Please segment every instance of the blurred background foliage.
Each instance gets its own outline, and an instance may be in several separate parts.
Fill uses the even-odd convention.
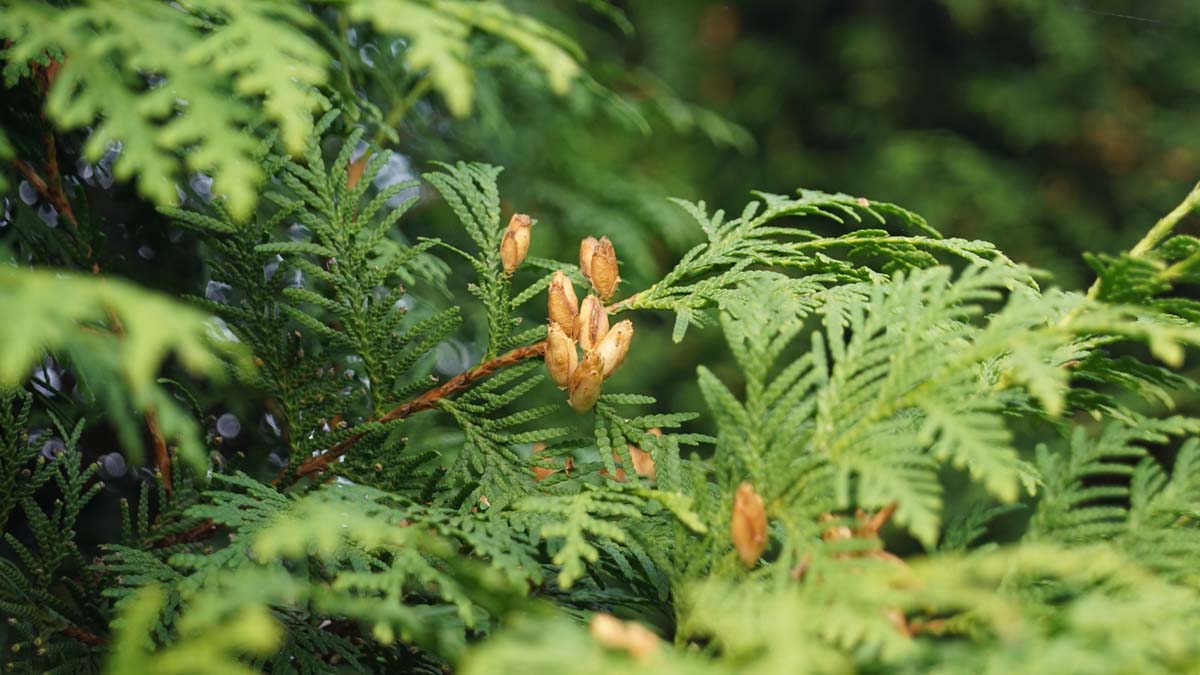
[[[417,158],[456,154],[506,165],[506,198],[552,226],[538,229],[534,252],[569,258],[576,237],[605,231],[616,241],[634,290],[654,279],[702,235],[663,196],[703,199],[715,207],[739,210],[751,188],[784,193],[801,186],[892,201],[922,214],[945,235],[994,241],[1012,258],[1053,272],[1056,283],[1069,288],[1091,283],[1079,251],[1115,251],[1127,247],[1195,182],[1200,164],[1193,114],[1200,97],[1195,36],[1200,29],[1200,4],[1184,0],[930,0],[899,2],[860,0],[701,2],[694,0],[635,0],[621,4],[633,30],[567,3],[527,3],[525,9],[577,36],[589,57],[586,69],[617,98],[578,86],[565,106],[512,73],[481,85],[479,115],[450,136],[438,134],[436,113],[414,115],[402,133],[408,153]],[[664,340],[643,340],[625,377],[679,372],[686,379],[662,390],[691,392],[690,362],[720,358],[719,343],[705,347],[694,338],[678,350]],[[699,400],[682,393],[670,406],[695,410]]]

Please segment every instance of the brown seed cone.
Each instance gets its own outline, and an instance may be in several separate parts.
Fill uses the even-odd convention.
[[[548,315],[550,320],[557,325],[570,337],[576,337],[577,331],[576,322],[579,310],[579,303],[570,279],[562,271],[555,271],[548,292]]]
[[[581,271],[585,278],[591,281],[591,263],[598,241],[595,237],[590,236],[581,240],[579,257],[579,263]]]
[[[512,274],[525,258],[528,252],[531,240],[532,219],[528,215],[517,213],[512,216],[503,236],[500,247],[501,261],[505,274]]]
[[[753,567],[758,561],[766,547],[767,539],[767,521],[763,502],[750,483],[742,481],[735,494],[731,524],[731,537],[740,559],[746,567]]]
[[[545,354],[545,362],[550,375],[560,389],[565,389],[569,386],[571,374],[578,364],[578,355],[576,349],[575,340],[570,337],[555,323],[550,323],[548,330],[547,346]]]
[[[587,355],[578,365],[572,374],[569,387],[569,404],[577,412],[581,413],[591,409],[595,404],[601,392],[603,384],[603,359],[598,355],[593,353]]]
[[[606,237],[602,237],[597,244],[590,262],[590,280],[600,298],[606,302],[612,297],[620,280],[618,272],[618,261],[611,241]]]
[[[593,351],[608,332],[609,326],[607,310],[599,299],[593,295],[588,295],[582,302],[576,324],[576,337],[581,347],[585,353]]]
[[[629,349],[634,331],[632,321],[624,320],[612,326],[597,344],[594,350],[603,358],[605,366],[604,375],[606,379],[622,364]]]

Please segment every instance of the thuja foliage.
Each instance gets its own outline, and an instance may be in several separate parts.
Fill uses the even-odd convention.
[[[397,115],[433,88],[451,117],[469,112],[473,73],[499,38],[524,51],[560,90],[570,86],[578,58],[567,38],[500,4],[444,1],[144,2],[121,4],[6,3],[0,17],[12,103],[5,129],[9,189],[54,208],[54,224],[23,218],[4,234],[8,260],[0,273],[0,519],[5,525],[0,594],[7,667],[21,672],[681,672],[1193,672],[1198,668],[1200,421],[1176,407],[1198,384],[1178,369],[1200,338],[1200,306],[1187,292],[1200,278],[1200,240],[1175,231],[1200,202],[1199,187],[1129,250],[1086,253],[1097,280],[1084,291],[1059,288],[1049,274],[1011,260],[993,243],[945,237],[918,215],[889,202],[801,189],[790,195],[758,193],[735,212],[677,200],[676,222],[691,222],[698,243],[646,286],[602,229],[570,255],[534,255],[555,224],[504,200],[501,168],[448,157],[411,181],[381,185],[394,123],[356,94],[341,56],[351,26],[391,36],[413,80]],[[134,182],[204,277],[179,298],[117,277],[114,229],[57,167],[107,152],[120,141],[115,173]],[[724,335],[728,360],[692,364],[704,408],[685,412],[657,404],[652,375],[625,386],[640,349],[685,349],[701,330]],[[190,170],[212,173],[212,192],[176,194],[176,182]],[[431,214],[450,214],[457,227],[420,230]]]

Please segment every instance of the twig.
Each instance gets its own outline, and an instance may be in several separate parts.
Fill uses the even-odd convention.
[[[53,128],[47,119],[44,111],[38,111],[45,130],[42,138],[45,156],[45,179],[27,162],[20,160],[12,160],[13,165],[39,194],[44,199],[52,205],[71,225],[73,230],[78,234],[80,230],[80,226],[64,190],[57,155],[57,146]],[[49,66],[33,65],[36,83],[42,95],[46,95],[56,78],[60,64],[52,59]],[[87,245],[86,257],[90,259],[93,254],[92,247]],[[93,273],[99,270],[93,265]]]
[[[203,539],[211,535],[218,529],[218,525],[210,520],[206,520],[186,531],[176,534],[172,534],[164,536],[156,543],[155,548],[165,548],[181,544],[190,543]]]
[[[155,465],[159,472],[166,493],[169,498],[172,494],[173,490],[171,471],[171,462],[167,446],[159,428],[156,412],[153,408],[148,408],[145,414],[145,420],[153,441],[155,453]]]
[[[68,625],[62,629],[62,633],[66,636],[88,645],[94,646],[98,646],[106,644],[107,640],[90,632],[85,629],[72,625]]]
[[[897,504],[893,502],[884,507],[861,525],[858,531],[859,536],[877,536],[882,527],[887,523],[894,514],[897,508]]]
[[[645,291],[641,291],[633,294],[618,302],[609,305],[606,309],[609,314],[614,314],[624,310],[639,297],[642,293],[653,289],[653,286]]]
[[[1130,257],[1138,258],[1149,252],[1164,239],[1185,216],[1200,207],[1200,184],[1197,184],[1179,205],[1166,215],[1161,218],[1129,252]],[[1087,295],[1090,300],[1098,296],[1101,286],[1101,281],[1098,277],[1089,289]]]
[[[79,231],[79,224],[69,204],[62,188],[56,159],[48,159],[47,173],[51,176],[53,183],[49,183],[41,177],[29,163],[22,160],[12,160],[13,165],[42,198],[48,202],[71,223],[74,230]],[[48,134],[47,144],[49,151],[53,151],[54,145],[52,134]]]
[[[455,376],[441,385],[430,390],[411,400],[401,404],[377,419],[376,422],[383,423],[405,418],[415,413],[434,408],[441,399],[466,389],[476,382],[489,376],[500,370],[528,359],[543,356],[546,346],[545,340],[514,349]],[[347,453],[366,434],[360,433],[351,436],[338,443],[325,452],[307,460],[300,465],[293,476],[295,480],[324,471],[330,463]],[[275,482],[280,482],[282,475]]]

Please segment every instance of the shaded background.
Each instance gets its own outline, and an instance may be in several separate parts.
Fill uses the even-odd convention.
[[[1199,175],[1194,117],[1200,97],[1200,4],[1189,0],[1100,1],[1096,0],[753,1],[730,3],[656,0],[626,3],[635,32],[627,37],[585,28],[571,31],[582,38],[594,71],[631,70],[613,89],[626,93],[657,86],[713,111],[746,130],[748,138],[724,142],[671,123],[670,114],[649,115],[654,128],[648,140],[593,118],[564,161],[584,155],[678,195],[738,209],[752,188],[783,192],[801,186],[846,192],[898,202],[923,214],[947,235],[996,240],[1014,258],[1053,270],[1065,285],[1080,285],[1090,279],[1078,261],[1079,251],[1125,247],[1183,196]],[[514,169],[530,160],[512,147],[486,149]],[[531,111],[530,125],[541,126],[541,116]],[[673,224],[662,235],[672,244]]]
[[[636,0],[622,4],[633,30],[577,3],[527,3],[525,8],[580,39],[589,55],[588,72],[631,105],[647,124],[639,126],[601,96],[577,94],[563,103],[515,79],[483,80],[480,114],[450,137],[432,133],[437,115],[413,115],[407,127],[410,152],[418,159],[450,153],[506,165],[506,198],[551,226],[536,230],[534,253],[572,259],[576,237],[607,232],[616,242],[632,291],[652,281],[700,237],[691,220],[664,200],[667,195],[706,200],[711,206],[739,212],[752,188],[785,193],[801,186],[897,202],[926,216],[944,235],[992,240],[1013,258],[1051,271],[1062,287],[1083,288],[1092,278],[1080,257],[1082,251],[1117,251],[1131,246],[1152,223],[1181,199],[1200,175],[1194,115],[1200,101],[1200,3],[1189,0],[1089,0],[755,1]],[[724,358],[714,329],[673,349],[667,339],[640,340],[628,371],[660,380],[627,384],[653,390],[675,408],[702,409],[691,383],[694,363]]]

